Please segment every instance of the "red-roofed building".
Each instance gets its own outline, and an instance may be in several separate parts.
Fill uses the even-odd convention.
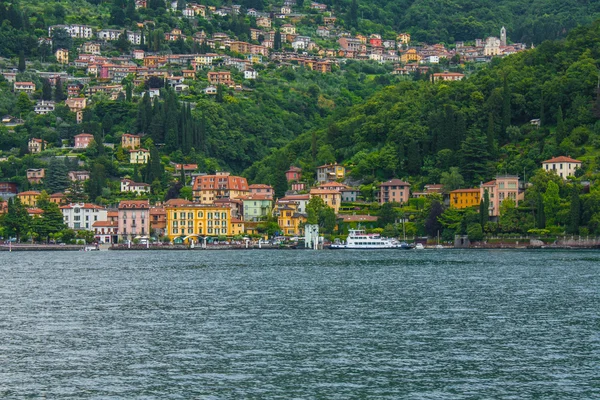
[[[489,213],[490,217],[498,217],[500,214],[500,207],[503,201],[508,198],[513,199],[517,207],[521,198],[519,191],[519,177],[507,175],[508,176],[497,176],[496,179],[485,183],[481,184],[480,189],[480,199],[484,199],[485,191],[487,191],[489,196]]]
[[[577,169],[581,168],[582,162],[578,160],[568,157],[564,156],[560,156],[542,162],[542,167],[546,172],[554,171],[557,175],[563,179],[565,179],[570,176],[574,176]]]
[[[117,243],[118,239],[118,221],[97,221],[92,224],[93,229],[95,238],[99,243],[106,243],[108,244]]]
[[[131,240],[144,237],[150,235],[150,206],[148,200],[124,200],[119,203],[118,210],[119,214],[118,221],[118,235],[123,240]]]
[[[319,197],[324,201],[326,205],[333,209],[336,214],[338,214],[341,203],[341,195],[340,191],[336,190],[328,190],[322,189],[314,188],[310,190],[310,196],[311,198],[315,197]]]
[[[249,185],[249,190],[251,195],[265,195],[267,199],[272,200],[273,200],[274,191],[272,187],[270,185],[262,184],[251,184],[253,185]]]
[[[299,168],[295,166],[291,166],[289,170],[287,171],[286,172],[286,178],[288,182],[298,181],[301,180],[301,168]]]
[[[194,182],[193,191],[194,201],[204,204],[211,204],[218,199],[237,199],[249,194],[249,189],[246,178],[235,176],[231,176],[229,172],[218,172],[214,175],[205,175],[197,176]]]
[[[380,204],[391,202],[396,202],[401,204],[408,201],[410,194],[410,184],[399,179],[392,179],[388,181],[383,183],[379,186],[380,190],[377,193],[378,200]]]
[[[72,203],[60,207],[63,215],[64,222],[70,229],[79,230],[92,230],[93,224],[98,221],[107,221],[107,210],[103,207],[89,203]]]
[[[95,137],[91,134],[87,133],[80,133],[82,134],[75,135],[74,138],[74,148],[77,149],[84,149],[88,147],[91,142],[94,138]]]
[[[129,179],[122,179],[120,187],[121,192],[134,192],[139,195],[147,193],[150,193],[151,185],[144,183],[137,183]]]

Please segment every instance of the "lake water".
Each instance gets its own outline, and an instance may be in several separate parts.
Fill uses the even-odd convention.
[[[0,253],[0,398],[287,399],[407,398],[412,399],[550,399],[600,399],[600,251],[429,250],[419,251],[249,251],[166,251],[18,253]]]

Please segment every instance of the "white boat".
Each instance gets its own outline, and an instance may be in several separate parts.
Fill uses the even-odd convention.
[[[423,250],[425,248],[423,244],[422,243],[418,243],[415,245],[415,249],[418,250]]]
[[[345,242],[338,242],[334,243],[329,246],[330,249],[410,249],[413,247],[406,243],[397,241],[396,239],[384,238],[377,234],[368,234],[363,230],[350,230],[347,238]]]

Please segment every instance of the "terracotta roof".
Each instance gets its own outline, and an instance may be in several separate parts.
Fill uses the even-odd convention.
[[[272,200],[271,196],[270,195],[258,193],[259,194],[252,194],[240,197],[239,199],[242,200]]]
[[[139,151],[144,152],[148,152],[150,151],[145,149],[141,148],[139,149],[133,149],[129,150],[130,154],[132,152],[137,152]]]
[[[30,195],[40,195],[41,193],[37,191],[24,191],[26,192],[22,192],[18,194],[18,196],[25,195],[23,196]]]
[[[292,201],[307,200],[307,202],[310,198],[310,195],[308,194],[305,194],[301,195],[289,195],[279,199],[279,201]]]
[[[172,199],[168,200],[165,204],[167,206],[178,206],[192,204],[192,202],[188,200],[184,199],[176,198],[178,199]]]
[[[150,215],[158,215],[165,214],[166,212],[164,208],[165,207],[160,206],[150,207]]]
[[[50,194],[50,198],[61,198],[65,197],[65,194],[63,193],[58,192],[56,193],[55,193],[51,195]]]
[[[483,184],[481,185],[484,186],[494,186],[496,184],[496,180],[492,180]]]
[[[410,183],[403,181],[399,179],[392,179],[388,181],[381,184],[380,186],[410,186]]]
[[[343,222],[374,222],[378,220],[378,216],[362,215],[340,215],[338,216],[342,218]]]
[[[317,189],[311,189],[310,192],[311,196],[313,194],[340,194],[340,192],[336,190]]]
[[[459,189],[451,191],[450,193],[479,193],[480,191],[480,189],[476,188],[470,188],[466,189]]]
[[[93,137],[93,135],[88,133],[82,133],[80,134],[74,136],[76,137]]]
[[[568,163],[581,163],[581,161],[565,156],[560,156],[541,162],[544,163],[561,163],[559,162]]]
[[[97,221],[92,224],[92,227],[118,227],[118,221]]]
[[[332,187],[343,188],[347,188],[348,186],[341,183],[335,182],[331,182],[327,183],[322,183],[318,186],[321,187]]]
[[[106,208],[90,203],[70,203],[70,204],[58,207],[61,209],[68,209],[75,208],[74,206],[81,206],[76,208],[92,209],[104,209]],[[82,205],[82,206],[79,205],[83,204]]]
[[[249,189],[264,188],[272,189],[273,188],[269,185],[265,184],[251,184],[250,186],[249,184]]]
[[[28,208],[27,211],[27,213],[31,215],[31,214],[38,215],[43,214],[43,210],[39,208]]]
[[[147,200],[125,200],[120,202],[118,207],[119,209],[126,208],[149,208],[149,201]]]
[[[301,171],[301,168],[295,166],[291,166],[288,171],[285,172],[294,172]]]

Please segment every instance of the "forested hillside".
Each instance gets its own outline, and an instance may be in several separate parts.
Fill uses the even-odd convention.
[[[268,175],[278,175],[283,164],[295,162],[308,171],[325,162],[344,162],[351,166],[352,177],[368,181],[399,176],[417,184],[439,182],[442,172],[457,166],[469,185],[494,177],[495,173],[532,174],[542,160],[559,155],[568,155],[584,160],[584,170],[590,173],[600,167],[600,107],[597,93],[598,79],[597,65],[600,60],[600,21],[590,26],[573,30],[566,40],[544,43],[533,50],[495,61],[491,66],[462,81],[437,83],[417,80],[400,82],[376,93],[363,103],[347,108],[339,108],[321,127],[304,134],[284,148],[249,169],[247,175],[256,181],[275,180]],[[534,119],[542,120],[539,128],[529,122]]]
[[[451,42],[458,40],[472,40],[472,38],[496,35],[501,26],[505,26],[510,33],[510,39],[515,42],[540,43],[544,40],[554,39],[562,37],[571,29],[579,25],[590,23],[600,16],[600,3],[594,1],[564,0],[535,0],[531,1],[513,0],[395,0],[391,1],[379,0],[368,1],[348,0],[344,2],[337,0],[324,1],[343,10],[350,25],[364,31],[375,30],[385,30],[406,31],[412,34],[415,40],[432,43],[440,41]],[[357,11],[353,12],[352,2],[356,2]]]

